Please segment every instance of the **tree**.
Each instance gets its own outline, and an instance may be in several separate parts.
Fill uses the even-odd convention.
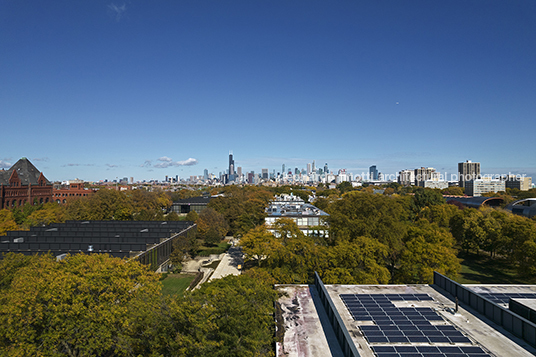
[[[4,209],[0,210],[0,235],[5,235],[5,231],[10,231],[17,230],[18,226],[11,211],[7,209]]]
[[[416,189],[413,199],[411,208],[417,216],[423,208],[446,203],[446,200],[438,190],[429,189],[420,187],[420,188]]]
[[[259,356],[273,356],[273,347],[275,330],[273,321],[274,305],[278,295],[271,285],[247,274],[238,276],[229,276],[203,284],[201,288],[191,294],[192,299],[211,309],[213,321],[217,328],[214,332],[214,340],[219,343],[217,350],[207,355],[219,357],[230,356],[242,357]]]
[[[357,237],[351,242],[339,242],[336,246],[326,248],[326,255],[323,261],[325,263],[320,273],[324,282],[328,284],[386,284],[390,281],[391,275],[385,264],[388,254],[388,248],[384,245],[373,239],[365,237]]]
[[[352,186],[351,182],[346,181],[337,185],[336,187],[340,192],[342,194],[353,190],[353,186]]]
[[[22,264],[0,298],[0,347],[7,356],[27,355],[40,356],[113,356],[148,355],[152,338],[145,334],[152,329],[148,327],[157,323],[154,318],[157,314],[160,300],[160,285],[155,274],[148,271],[146,267],[136,262],[127,263],[120,259],[97,254],[69,256],[58,263],[52,255],[34,256]],[[10,258],[9,263],[13,263],[14,259]]]
[[[199,216],[199,214],[198,213],[194,211],[191,211],[186,215],[185,220],[188,221],[196,222],[198,220]]]
[[[39,209],[32,212],[26,219],[23,225],[28,228],[33,226],[37,226],[48,225],[52,223],[61,223],[65,221],[64,216],[65,211],[63,207],[56,203],[46,203],[39,208]]]
[[[420,284],[433,282],[433,271],[455,278],[461,267],[456,255],[453,238],[446,228],[440,228],[437,224],[431,223],[424,219],[422,219],[413,226],[409,228],[404,239],[405,245],[402,251],[394,281],[403,284],[418,283]]]
[[[229,231],[229,227],[223,215],[217,212],[213,209],[209,207],[200,212],[197,222],[198,232],[200,236],[206,236],[210,230],[214,230],[214,231],[219,238],[223,237]]]
[[[445,195],[464,196],[464,188],[462,187],[455,186],[451,186],[440,191]]]
[[[363,192],[353,191],[346,194],[339,200],[330,205],[328,211],[330,215],[328,220],[330,225],[330,235],[329,240],[333,246],[343,241],[352,241],[358,237],[367,237],[375,239],[388,247],[388,261],[392,273],[403,245],[402,240],[408,225],[408,201],[406,197],[392,197]]]

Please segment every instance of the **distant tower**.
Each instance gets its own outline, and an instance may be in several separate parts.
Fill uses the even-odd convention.
[[[308,175],[311,174],[312,170],[311,168],[311,164],[309,163],[307,163],[307,173]]]
[[[325,163],[324,168],[324,173],[327,174],[328,174],[328,165],[329,164]]]
[[[481,178],[480,167],[480,162],[474,162],[467,160],[466,162],[458,163],[459,186],[465,188],[466,181],[469,181]]]
[[[370,175],[369,179],[373,181],[377,181],[379,178],[378,171],[376,165],[372,165],[369,169],[369,175]]]
[[[208,169],[204,169],[204,179],[205,181],[208,180]]]
[[[285,175],[285,164],[282,164],[282,175]]]
[[[234,181],[235,176],[234,161],[232,152],[230,152],[229,155],[229,161],[228,176],[228,180],[230,181]]]
[[[312,163],[312,167],[311,172],[315,172],[316,171],[315,164],[315,160],[313,160]]]

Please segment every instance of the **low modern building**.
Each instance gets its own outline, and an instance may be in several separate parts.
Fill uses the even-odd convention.
[[[505,192],[505,181],[496,179],[486,178],[479,179],[466,181],[465,182],[465,194],[469,196],[473,196],[478,197],[485,193],[490,192]]]
[[[0,170],[0,209],[19,207],[27,203],[34,204],[41,204],[51,202],[52,200],[53,185],[46,178],[27,158],[23,157],[15,163],[12,167],[7,170]]]
[[[295,357],[304,356],[395,357],[466,357],[533,356],[536,352],[536,324],[530,319],[535,316],[536,285],[476,285],[464,286],[438,273],[434,273],[434,284],[427,285],[325,285],[316,273],[314,285],[276,285],[276,289],[282,293],[278,301],[276,318],[277,334],[276,356]]]
[[[486,206],[497,207],[501,205],[504,201],[502,197],[479,197],[457,196],[446,196],[442,196],[446,199],[447,203],[459,202],[460,203],[467,207],[479,209],[482,206]]]
[[[423,182],[423,186],[424,188],[437,189],[444,189],[449,187],[449,183],[446,181],[444,181],[436,179],[431,179]]]
[[[202,197],[196,197],[188,198],[180,200],[173,202],[171,207],[171,211],[175,212],[178,214],[186,214],[192,211],[199,213],[207,207],[212,197],[208,196],[204,196]]]
[[[39,254],[52,254],[60,259],[66,254],[84,253],[89,254],[108,254],[115,257],[136,259],[145,264],[149,265],[156,270],[161,264],[167,261],[173,248],[173,242],[180,237],[195,234],[197,227],[193,222],[183,221],[168,222],[164,221],[69,221],[65,223],[57,223],[42,227],[33,227],[28,231],[8,231],[6,236],[0,236],[0,258],[2,253],[14,252],[28,255]]]
[[[521,215],[529,218],[536,217],[536,198],[529,198],[527,199],[519,200],[507,206],[506,209],[510,211],[514,214]]]
[[[517,175],[509,175],[504,178],[506,188],[517,189],[521,191],[527,191],[532,188],[532,178],[530,177],[521,177]]]
[[[273,233],[275,231],[271,228],[276,221],[281,218],[288,218],[293,220],[304,234],[309,236],[314,235],[327,236],[327,229],[320,229],[317,227],[326,226],[325,218],[329,217],[329,214],[306,202],[302,199],[296,196],[283,194],[284,195],[276,196],[274,199],[266,209],[267,216],[264,221],[269,228]]]

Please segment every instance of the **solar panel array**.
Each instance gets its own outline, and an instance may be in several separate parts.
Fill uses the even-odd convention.
[[[174,234],[182,231],[194,223],[182,221],[167,222],[163,221],[69,221],[65,223],[55,223],[42,227],[33,227],[28,231],[10,231],[0,239],[0,253],[7,252],[17,252],[25,254],[32,254],[49,251],[56,255],[67,253],[87,252],[90,248],[93,253],[106,253],[118,257],[129,257],[132,252],[141,252],[156,244],[160,243]]]
[[[478,346],[373,346],[372,348],[377,357],[382,357],[485,357],[489,355]]]
[[[341,294],[340,296],[354,320],[366,323],[358,326],[377,357],[414,356],[419,357],[424,356],[447,357],[483,357],[489,355],[477,346],[471,346],[472,341],[454,326],[449,324],[435,311],[429,307],[397,307],[392,301],[408,301],[417,302],[434,300],[427,294]],[[416,346],[407,345],[397,346],[397,344],[428,344]],[[441,344],[449,346],[434,346],[429,344]],[[459,347],[454,344],[465,344]]]
[[[517,299],[536,299],[536,293],[510,293],[506,292],[508,293],[477,293],[481,296],[495,303],[500,304],[508,304],[510,298]]]

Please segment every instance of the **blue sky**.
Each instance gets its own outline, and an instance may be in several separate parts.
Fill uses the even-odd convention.
[[[51,180],[81,179],[94,180],[133,177],[138,180],[202,174],[205,168],[216,174],[226,169],[230,149],[242,170],[259,172],[261,168],[281,170],[281,164],[301,168],[313,160],[322,167],[326,161],[332,171],[343,167],[356,174],[375,164],[381,172],[390,173],[429,165],[443,172],[456,172],[457,163],[468,159],[481,162],[483,174],[524,173],[536,177],[536,151],[533,138],[536,131],[536,1],[320,1],[306,0],[232,1],[98,1],[82,0],[48,1],[0,0],[0,167],[8,167],[22,157],[27,157]]]

